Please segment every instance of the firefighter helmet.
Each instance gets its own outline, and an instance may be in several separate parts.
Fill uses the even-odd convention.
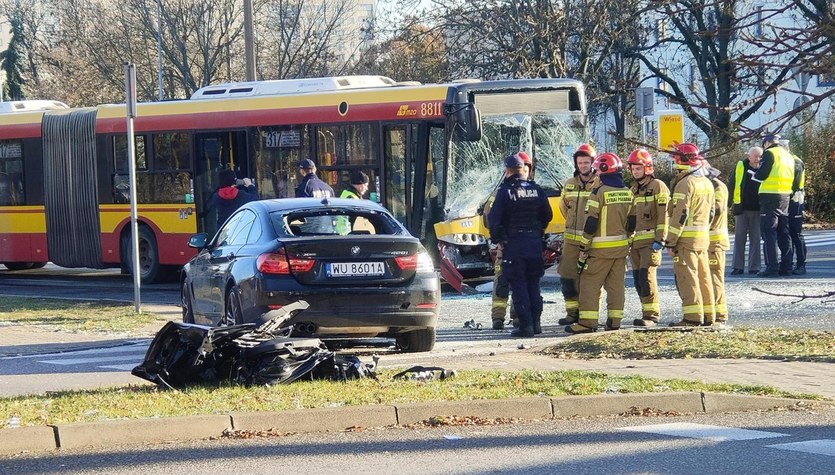
[[[701,166],[704,162],[704,158],[701,156],[699,148],[694,144],[690,143],[681,143],[683,144],[676,145],[673,154],[673,158],[678,169],[688,169],[692,167]]]
[[[648,175],[653,175],[654,169],[653,158],[647,150],[643,148],[639,148],[631,152],[627,160],[627,164],[644,165],[644,173]]]
[[[523,151],[519,151],[519,152],[515,154],[515,155],[521,159],[522,159],[523,163],[529,167],[530,168],[532,168],[532,161],[528,154],[527,153]]]
[[[596,151],[591,145],[587,144],[582,144],[578,146],[573,155],[576,164],[576,158],[581,155],[587,156],[592,158],[592,159],[596,158]]]
[[[598,155],[594,163],[593,168],[601,175],[619,173],[623,167],[623,162],[616,154],[607,152]]]

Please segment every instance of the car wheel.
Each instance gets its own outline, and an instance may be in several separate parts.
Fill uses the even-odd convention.
[[[243,323],[242,320],[242,310],[238,286],[233,285],[227,293],[225,301],[226,303],[223,316],[218,326],[229,326]]]
[[[436,338],[436,333],[435,328],[429,328],[427,329],[411,331],[397,337],[397,345],[401,350],[401,351],[410,353],[431,351],[434,346]]]
[[[183,323],[188,323],[192,324],[195,323],[194,317],[193,306],[193,300],[190,288],[188,284],[184,281],[181,288],[181,294],[182,316]]]

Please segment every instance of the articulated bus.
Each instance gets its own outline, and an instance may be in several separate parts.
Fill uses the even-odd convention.
[[[376,75],[223,84],[201,88],[188,100],[139,104],[134,124],[141,276],[144,283],[165,279],[195,254],[187,245],[190,234],[215,231],[216,223],[202,208],[217,185],[219,171],[232,167],[240,178],[251,177],[262,199],[294,196],[300,159],[311,158],[317,164],[319,175],[339,193],[346,187],[352,171],[363,170],[371,179],[369,197],[382,203],[433,251],[439,252],[463,274],[485,275],[492,270],[480,209],[502,179],[502,157],[522,149],[532,154],[536,180],[557,199],[560,183],[573,173],[571,150],[588,136],[584,90],[581,82],[564,79],[469,81],[427,85],[400,83]],[[63,267],[118,268],[130,271],[129,180],[125,104],[73,109],[51,101],[23,101],[0,109],[0,149],[0,262],[13,271],[41,266],[49,261]],[[559,233],[562,221],[558,217],[548,230]]]

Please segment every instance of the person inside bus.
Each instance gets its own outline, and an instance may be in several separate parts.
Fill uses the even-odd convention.
[[[210,211],[215,210],[217,219],[217,229],[219,229],[229,216],[246,203],[259,199],[255,186],[249,178],[244,178],[240,184],[236,184],[237,180],[234,170],[230,169],[224,169],[219,172],[219,185],[217,189],[210,197],[203,215],[207,215]]]

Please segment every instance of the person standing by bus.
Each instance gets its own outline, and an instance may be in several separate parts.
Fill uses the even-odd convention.
[[[519,327],[511,332],[511,337],[532,337],[541,331],[542,300],[540,290],[540,280],[544,273],[544,263],[542,259],[542,240],[544,231],[552,217],[552,211],[544,191],[537,185],[523,178],[524,161],[515,153],[505,159],[505,179],[498,189],[493,205],[488,216],[491,240],[502,248],[503,256],[501,266],[511,288],[519,321]]]
[[[631,190],[634,196],[633,209],[636,220],[635,234],[632,243],[630,253],[634,284],[642,305],[642,316],[633,320],[634,326],[651,327],[657,325],[660,319],[660,302],[656,277],[657,267],[661,262],[661,251],[667,238],[668,226],[667,206],[670,198],[670,193],[666,184],[654,177],[653,158],[647,150],[641,148],[633,151],[627,159],[630,172],[634,180]]]
[[[596,331],[599,319],[600,298],[601,288],[605,289],[607,296],[607,315],[605,330],[616,330],[620,328],[625,302],[625,291],[624,287],[626,263],[626,258],[629,252],[629,238],[635,228],[635,217],[632,213],[633,194],[624,183],[622,174],[623,166],[622,160],[614,153],[603,153],[594,160],[599,182],[592,191],[586,204],[586,216],[582,231],[581,242],[578,259],[575,264],[579,275],[579,317],[577,322],[564,328],[567,333],[578,334]]]
[[[792,155],[779,144],[780,136],[774,133],[763,136],[764,151],[759,168],[753,174],[753,179],[759,183],[760,222],[766,268],[756,275],[760,277],[772,277],[792,275],[793,254],[789,231],[789,222],[788,211],[794,178],[795,164]],[[777,252],[779,246],[780,257]]]
[[[710,243],[709,233],[714,204],[714,194],[713,185],[707,177],[704,161],[697,146],[691,143],[684,143],[676,146],[672,155],[679,173],[673,178],[671,203],[668,208],[669,220],[669,229],[666,245],[669,255],[672,257],[676,286],[682,301],[683,318],[669,326],[701,326],[707,314],[713,322],[713,313],[706,313],[705,305],[711,306],[714,300],[707,251]]]
[[[724,182],[719,179],[720,171],[705,162],[705,166],[708,170],[708,176],[714,186],[714,205],[713,218],[710,225],[709,232],[710,243],[708,249],[708,257],[711,280],[714,297],[711,310],[705,305],[704,320],[703,324],[707,326],[714,324],[726,324],[728,317],[728,311],[726,301],[724,273],[726,262],[726,252],[730,247],[728,232],[728,189]]]
[[[586,204],[597,177],[592,165],[596,155],[594,148],[587,144],[580,144],[573,154],[574,168],[574,176],[566,181],[562,189],[559,204],[559,208],[565,220],[564,238],[561,258],[557,269],[560,277],[560,286],[565,302],[566,316],[557,322],[561,325],[570,325],[576,323],[579,318],[579,276],[576,264],[579,256],[583,233],[582,228],[586,218]]]
[[[752,180],[753,176],[748,170],[757,170],[764,150],[760,147],[751,147],[746,157],[738,162],[731,171],[727,182],[735,223],[735,235],[732,270],[730,275],[743,275],[745,267],[746,239],[748,243],[748,262],[749,274],[756,274],[760,271],[761,253],[759,202],[758,195],[759,183]]]
[[[225,169],[220,171],[218,177],[219,185],[217,189],[210,197],[203,214],[205,216],[211,210],[216,210],[216,219],[217,229],[239,208],[246,203],[260,199],[254,185],[249,178],[244,178],[241,185],[236,184],[237,181],[235,172],[231,169]]]
[[[344,189],[340,194],[340,198],[347,199],[361,199],[367,193],[369,186],[369,179],[368,175],[361,171],[355,171],[351,173],[349,186]],[[348,216],[338,216],[336,219],[336,232],[341,235],[348,235],[352,230],[352,224]]]
[[[295,197],[303,197],[326,198],[334,197],[334,193],[333,189],[316,175],[316,165],[311,159],[302,159],[299,164],[299,171],[303,178],[296,188],[295,193]]]

